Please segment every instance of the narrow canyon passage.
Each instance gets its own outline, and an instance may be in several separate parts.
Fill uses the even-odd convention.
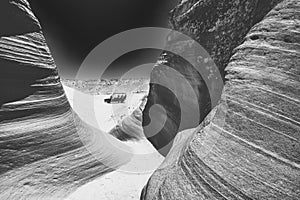
[[[0,5],[0,186],[0,200],[83,200],[88,199],[195,200],[237,199],[242,200],[300,200],[300,67],[300,0],[182,0],[170,11],[169,24],[172,30],[164,41],[167,47],[161,54],[150,75],[149,92],[141,90],[129,94],[125,103],[111,104],[113,92],[91,90],[88,94],[71,87],[61,79],[45,38],[39,21],[34,14],[27,0],[1,0]],[[222,88],[214,81],[206,82],[216,70],[221,75]],[[208,56],[203,57],[192,49],[197,44],[205,49]],[[215,89],[223,91],[219,99],[211,99],[209,93]],[[195,69],[193,62],[210,72],[207,77]],[[156,135],[152,135],[151,123],[161,128]],[[177,71],[181,76],[175,77],[163,67]],[[193,99],[185,84],[189,84],[194,94]],[[180,107],[182,100],[187,107]],[[135,37],[131,43],[143,37]],[[188,35],[188,39],[178,32]],[[143,101],[145,94],[148,102]]]

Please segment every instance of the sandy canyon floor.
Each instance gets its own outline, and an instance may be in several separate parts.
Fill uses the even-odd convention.
[[[155,169],[162,163],[163,158],[154,148],[150,142],[145,138],[139,141],[129,141],[124,143],[129,146],[133,156],[129,162],[120,168],[97,179],[81,187],[67,198],[67,200],[93,200],[97,199],[106,200],[116,200],[139,199],[142,189]],[[142,93],[136,94],[131,92],[124,104],[108,104],[104,102],[104,99],[109,97],[109,95],[92,95],[84,93],[64,85],[67,97],[71,105],[77,114],[86,122],[102,130],[106,133],[119,123],[123,118],[127,116],[140,105],[142,97],[146,94]],[[127,124],[127,126],[131,126],[131,124]]]

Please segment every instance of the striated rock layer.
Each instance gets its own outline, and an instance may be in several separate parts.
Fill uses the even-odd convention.
[[[263,18],[280,0],[227,0],[223,1],[213,0],[188,0],[181,3],[171,11],[170,22],[170,27],[187,35],[188,35],[204,47],[210,56],[210,58],[204,57],[199,60],[200,55],[196,55],[192,48],[188,45],[193,41],[186,41],[179,37],[171,34],[168,40],[168,45],[170,49],[181,49],[183,55],[189,58],[197,60],[197,64],[201,67],[206,66],[211,58],[219,69],[222,78],[224,78],[224,68],[228,63],[234,48],[241,44],[245,36],[252,26]],[[144,112],[144,121],[143,125],[146,126],[151,123],[156,123],[158,127],[163,127],[154,137],[150,130],[145,129],[145,134],[156,148],[165,156],[170,149],[172,140],[179,131],[197,126],[207,115],[210,111],[212,106],[209,98],[208,85],[206,85],[198,72],[184,59],[169,52],[162,53],[162,55],[156,67],[151,74],[151,83],[154,80],[161,84],[151,84],[148,102]],[[180,72],[192,87],[197,97],[196,101],[192,98],[185,87],[181,87],[182,80],[175,78],[159,70],[162,64],[166,65]],[[189,110],[185,108],[180,108],[178,101],[172,92],[165,88],[173,85],[176,85],[176,92],[186,97],[184,100],[191,108]],[[150,121],[149,112],[150,108],[156,104],[161,105],[165,112],[158,110],[157,113],[167,114],[167,118],[166,122],[159,116],[153,117]],[[191,111],[196,109],[199,107],[200,117],[190,115],[190,119],[182,119],[179,117],[181,112],[191,113]],[[182,127],[178,126],[183,123]]]
[[[242,24],[246,18],[249,24],[243,27],[227,26],[206,26],[205,29],[194,27],[196,33],[204,30],[221,28],[226,29],[223,36],[229,36],[228,32],[234,35],[240,35],[239,40],[225,41],[219,53],[212,51],[212,56],[218,65],[222,69],[231,55],[230,61],[226,68],[226,82],[220,102],[196,129],[187,130],[178,134],[175,139],[174,144],[165,161],[152,176],[142,192],[141,200],[170,199],[187,200],[204,199],[286,199],[293,200],[300,199],[300,102],[300,2],[296,0],[286,0],[280,3],[264,17],[265,12],[274,5],[272,1],[217,1],[196,1],[190,0],[183,3],[172,12],[185,13],[172,18],[176,26],[186,27],[205,16],[209,18],[214,10],[226,10],[228,2],[236,3],[236,8],[246,3],[246,8],[254,10],[252,4],[256,5],[257,11],[249,13],[245,10],[238,15],[233,12],[228,12],[232,20],[238,20]],[[211,47],[219,50],[221,40],[212,41]],[[228,22],[221,16],[217,24],[223,24]],[[222,37],[222,32],[215,32],[214,37]],[[218,5],[210,10],[205,5]],[[263,17],[265,18],[248,30],[252,25]],[[232,51],[235,46],[242,40],[245,41]],[[227,44],[234,43],[226,52]],[[200,34],[199,39],[208,40]],[[246,37],[242,35],[247,32]],[[156,92],[152,91],[151,95]]]
[[[31,199],[62,199],[80,186],[110,171],[128,161],[128,155],[116,149],[112,149],[109,144],[103,144],[94,148],[92,140],[95,136],[103,133],[81,121],[71,109],[64,92],[53,59],[47,46],[38,21],[33,14],[27,1],[23,0],[12,0],[8,1],[1,1],[0,6],[0,115],[0,200]],[[82,140],[91,147],[89,152],[84,146]],[[110,141],[120,145],[117,139],[111,137]]]

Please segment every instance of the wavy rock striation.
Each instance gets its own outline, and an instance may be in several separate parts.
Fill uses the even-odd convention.
[[[280,0],[227,0],[223,1],[213,0],[189,0],[183,2],[171,11],[170,22],[171,28],[181,32],[191,37],[205,48],[210,57],[202,57],[199,62],[200,55],[196,55],[192,48],[188,46],[194,41],[186,41],[175,34],[171,34],[168,40],[168,45],[170,49],[179,49],[187,58],[196,59],[199,66],[206,65],[211,58],[219,69],[221,75],[224,79],[224,68],[228,63],[234,48],[241,44],[245,36],[252,26],[263,18]],[[172,140],[179,131],[197,126],[207,115],[210,111],[212,106],[209,97],[208,86],[204,83],[203,78],[186,60],[169,52],[164,52],[161,57],[151,76],[151,83],[154,80],[160,84],[150,84],[150,88],[149,99],[144,112],[144,120],[143,125],[146,126],[151,123],[155,123],[159,127],[163,127],[156,136],[149,130],[145,129],[145,134],[151,142],[163,155],[167,154],[172,145]],[[167,65],[181,73],[186,81],[191,85],[198,99],[187,98],[191,96],[186,88],[179,86],[183,81],[161,70],[161,64]],[[190,105],[190,109],[184,108],[180,108],[177,97],[167,88],[174,86],[175,84],[177,93],[181,94],[186,97],[183,101]],[[149,109],[156,104],[161,105],[161,109],[155,113],[167,114],[167,121],[161,120],[162,116],[149,117]],[[200,117],[192,116],[190,113],[199,106]],[[191,117],[184,119],[180,119],[180,112]],[[165,112],[160,111],[165,108]],[[182,123],[182,127],[178,126]]]
[[[111,148],[109,143],[94,147],[92,141],[94,136],[102,133],[80,120],[70,107],[61,84],[53,59],[47,46],[38,21],[33,14],[26,0],[12,0],[0,2],[0,91],[1,95],[0,100],[0,200],[31,199],[62,199],[80,186],[110,171],[128,161],[129,159],[127,154]],[[91,147],[89,152],[84,146],[82,140]],[[110,141],[120,145],[117,140],[112,137]]]
[[[224,52],[230,42],[225,40],[220,51],[211,51],[213,58],[221,69],[225,65],[231,54],[230,61],[226,68],[226,82],[220,102],[196,129],[187,130],[178,134],[175,139],[174,144],[165,161],[152,176],[142,192],[141,199],[147,200],[170,199],[192,199],[284,199],[295,200],[300,198],[300,117],[299,113],[300,99],[300,2],[296,0],[286,0],[280,3],[264,17],[266,11],[272,7],[274,1],[215,1],[194,1],[190,0],[183,3],[173,11],[173,20],[176,26],[187,26],[196,22],[202,16],[210,17],[213,9],[208,9],[205,5],[216,5],[216,11],[226,9],[228,2],[237,3],[232,8],[247,4],[246,8],[253,10],[258,9],[250,14],[245,10],[238,15],[234,12],[226,12],[232,21],[238,20],[242,26],[244,19],[253,20],[248,25],[240,27],[228,26],[224,36],[239,35],[240,39],[231,41],[236,45],[230,45],[228,52]],[[195,32],[211,29],[215,31],[219,26],[205,26],[195,27]],[[226,18],[221,14],[217,24],[227,24]],[[219,49],[221,39],[211,45],[211,49]],[[222,32],[214,32],[213,37],[223,37]],[[198,34],[200,40],[205,40],[209,37]],[[174,19],[174,12],[184,13]],[[262,7],[261,3],[269,2],[268,6]],[[241,40],[245,41],[232,51]],[[246,30],[257,22],[250,31]],[[263,21],[258,22],[263,16]],[[227,26],[221,26],[224,30]],[[151,94],[157,94],[153,90]],[[254,9],[252,4],[257,5]],[[246,37],[242,35],[247,32]],[[160,97],[156,95],[153,99]]]

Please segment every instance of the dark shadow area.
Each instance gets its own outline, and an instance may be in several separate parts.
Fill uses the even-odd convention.
[[[1,0],[0,3],[1,12],[0,13],[0,37],[5,36],[20,35],[25,33],[39,31],[40,29],[39,25],[31,18],[27,14],[27,13],[21,10],[18,6],[11,3],[7,0]],[[18,1],[18,3],[26,7],[26,4],[25,4],[20,1]]]
[[[181,118],[181,111],[180,107],[179,102],[173,92],[167,88],[161,85],[155,84],[150,84],[150,91],[156,91],[156,94],[150,94],[148,99],[147,104],[143,112],[143,120],[142,125],[144,128],[144,133],[147,138],[158,151],[164,156],[166,156],[170,149],[172,145],[168,145],[172,142],[176,135],[178,131]],[[150,116],[149,110],[153,104],[158,104],[162,106],[167,112],[167,118],[165,122],[160,119],[163,119],[165,114],[164,112],[157,111],[153,114],[156,116]],[[158,127],[163,127],[159,132],[152,136],[152,131],[144,127],[150,126],[150,122],[152,124],[150,128],[153,126]],[[163,148],[168,146],[170,148]]]
[[[0,108],[4,104],[21,100],[35,93],[36,92],[41,91],[41,87],[32,87],[31,85],[35,83],[39,80],[48,77],[53,74],[53,70],[51,69],[40,68],[40,67],[23,64],[13,61],[0,59],[0,94],[1,92],[0,101]],[[14,118],[13,116],[9,117],[6,113],[5,117]]]
[[[193,128],[199,125],[211,110],[211,101],[208,88],[202,77],[199,73],[188,61],[183,58],[168,51],[166,53],[162,54],[160,60],[164,62],[165,65],[175,70],[183,76],[183,79],[173,77],[168,70],[165,70],[158,65],[152,70],[151,79],[159,82],[160,84],[154,83],[150,83],[150,90],[147,103],[143,113],[143,121],[144,133],[147,138],[162,155],[166,156],[172,146],[172,140],[176,137],[177,133],[186,129]],[[180,103],[175,94],[169,89],[166,87],[173,85],[178,95],[190,95],[188,88],[185,88],[183,81],[187,81],[192,88],[196,96],[196,102],[188,98],[194,98],[191,96],[186,96],[185,103],[190,105],[187,110],[182,110]],[[154,115],[150,118],[149,111],[155,103],[161,106],[166,110],[163,113],[158,107]],[[145,127],[151,123],[152,129],[163,127],[158,133],[153,136],[153,130],[146,128]],[[194,111],[191,109],[199,109],[199,116],[194,116],[188,111]],[[164,124],[163,117],[166,113],[167,119]],[[181,115],[188,117],[181,120]],[[199,121],[195,120],[199,117]],[[201,66],[205,68],[205,65]]]

